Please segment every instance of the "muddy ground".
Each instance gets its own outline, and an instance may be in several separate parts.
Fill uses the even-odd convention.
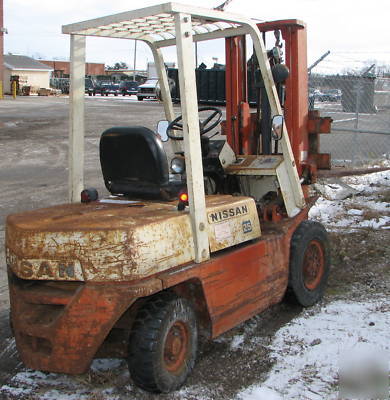
[[[68,98],[30,98],[6,99],[0,103],[0,180],[1,184],[0,199],[0,344],[0,387],[8,382],[11,376],[23,368],[16,353],[8,323],[8,312],[9,306],[5,276],[4,241],[4,225],[6,214],[66,202],[67,198],[67,154]],[[196,368],[184,387],[198,387],[193,399],[198,399],[202,392],[216,399],[231,399],[241,389],[261,380],[274,364],[265,346],[259,346],[252,352],[231,349],[229,339],[248,330],[263,343],[269,343],[277,330],[302,312],[302,308],[284,302],[240,325],[214,341],[201,343]],[[330,233],[332,248],[332,267],[329,283],[323,303],[328,303],[337,299],[364,300],[375,294],[390,295],[389,279],[390,275],[390,230],[376,230],[367,228],[351,233],[340,230]],[[156,102],[136,102],[110,99],[86,99],[86,162],[85,179],[88,185],[96,187],[104,194],[98,156],[98,142],[101,132],[110,126],[142,124],[153,129],[157,120],[163,118],[162,107]],[[90,372],[80,377],[81,381],[93,388],[116,384],[120,398],[153,399],[157,397],[128,385],[128,379],[121,368],[117,371],[102,373]],[[36,399],[41,397],[19,395],[7,398]],[[180,398],[180,394],[157,396],[162,399]],[[104,399],[104,394],[95,395],[90,399]]]

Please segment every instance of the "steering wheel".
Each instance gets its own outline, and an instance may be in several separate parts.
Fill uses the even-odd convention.
[[[220,122],[222,118],[222,111],[216,107],[200,107],[197,112],[211,111],[210,115],[208,115],[206,119],[202,120],[204,121],[199,120],[199,125],[200,135],[203,135],[211,130],[217,126]],[[183,125],[178,121],[182,121],[183,116],[181,115],[177,117],[177,118],[170,122],[166,130],[167,135],[170,139],[177,140],[183,140],[183,136],[174,136],[171,132],[175,130],[183,131]],[[214,122],[210,122],[215,118],[216,118]]]

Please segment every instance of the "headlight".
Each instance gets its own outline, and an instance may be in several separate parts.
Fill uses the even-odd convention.
[[[184,157],[176,157],[172,159],[170,169],[171,167],[171,171],[176,174],[182,174],[185,170],[185,161]]]

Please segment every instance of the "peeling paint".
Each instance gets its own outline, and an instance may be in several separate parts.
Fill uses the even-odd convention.
[[[7,218],[6,244],[8,257],[7,262],[18,277],[25,279],[49,280],[47,279],[90,281],[126,281],[139,279],[194,260],[195,256],[191,225],[189,213],[177,211],[174,203],[148,202],[141,209],[124,204],[69,204],[12,215]],[[228,220],[231,236],[220,239],[211,223],[208,229],[211,252],[219,250],[260,236],[260,228],[254,200],[246,197],[220,196],[208,196],[207,201],[207,214],[223,214],[225,209],[240,210],[230,215]]]

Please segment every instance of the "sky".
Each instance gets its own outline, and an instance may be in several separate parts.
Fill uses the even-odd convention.
[[[225,11],[241,14],[262,20],[269,20],[295,18],[306,22],[308,31],[308,66],[316,60],[329,49],[331,54],[312,72],[332,73],[348,69],[359,69],[372,62],[390,65],[390,0],[293,0],[263,1],[257,0],[232,0]],[[60,32],[63,25],[157,4],[161,2],[157,0],[144,0],[140,2],[132,0],[68,0],[64,1],[42,0],[4,0],[4,25],[9,32],[4,37],[5,54],[21,54],[43,59],[69,59],[69,37]],[[87,62],[97,62],[111,65],[119,61],[126,62],[132,69],[134,57],[134,41],[129,40],[98,38],[87,38]],[[222,42],[211,45],[207,42],[198,44],[198,60],[209,66],[213,63],[212,57],[218,58],[218,62],[224,62],[224,48]],[[151,52],[145,44],[137,42],[137,69],[145,69],[148,61],[153,61]],[[177,2],[210,8],[220,5],[223,0],[181,0]],[[165,51],[165,61],[176,61],[175,49],[171,48]],[[272,47],[272,42],[266,47]]]

